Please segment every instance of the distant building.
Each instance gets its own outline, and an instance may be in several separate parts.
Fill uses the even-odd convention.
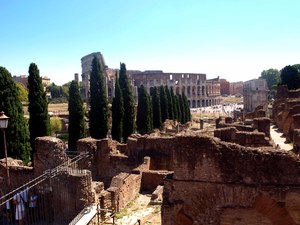
[[[263,110],[267,110],[268,103],[267,98],[267,94],[268,90],[266,80],[264,79],[255,79],[244,82],[243,89],[243,97],[244,107],[243,107],[245,112],[253,112],[256,107],[260,105],[263,106]]]
[[[104,77],[107,90],[106,89],[109,100],[112,100],[113,95],[114,91],[115,71],[117,70],[109,69],[105,62],[103,55],[99,52],[96,52],[89,54],[81,58],[82,74],[82,96],[84,101],[88,102],[89,98],[90,84],[90,74],[92,70],[92,62],[95,55],[100,64]]]
[[[13,76],[13,80],[16,82],[20,83],[21,84],[27,89],[28,81],[28,76],[26,75],[22,75],[18,76]],[[51,83],[50,78],[49,78],[45,76],[40,78],[42,79],[42,84],[44,87],[44,88],[48,87]]]
[[[216,97],[220,96],[220,87],[219,78],[208,80],[206,78],[206,74],[186,73],[165,73],[160,70],[155,70],[151,71],[139,72],[141,71],[128,72],[133,83],[136,88],[143,84],[149,94],[151,93],[153,88],[166,85],[173,88],[175,94],[179,94],[184,93],[188,100],[189,106],[192,108],[208,106],[219,104],[218,100]]]
[[[222,96],[226,96],[230,95],[230,82],[229,82],[225,79],[220,79],[220,93]]]
[[[242,95],[243,93],[243,84],[245,84],[241,81],[239,82],[231,82],[230,85],[230,95]]]
[[[79,75],[80,74],[76,73],[74,75],[74,79],[78,84],[79,80]]]
[[[174,93],[180,94],[184,92],[188,100],[190,107],[201,107],[219,104],[218,96],[220,96],[220,84],[219,77],[214,79],[206,80],[206,74],[196,73],[165,73],[160,70],[143,71],[135,70],[127,70],[128,76],[133,88],[134,98],[137,103],[137,89],[142,83],[150,94],[154,86],[168,85],[169,87],[173,87]],[[83,99],[88,103],[89,95],[89,90],[90,86],[89,84],[92,61],[95,55],[96,56],[101,66],[103,74],[104,74],[108,98],[111,101],[114,96],[114,90],[116,75],[119,71],[118,69],[110,69],[105,63],[103,55],[99,52],[95,52],[85,56],[81,59],[82,71],[82,75]]]

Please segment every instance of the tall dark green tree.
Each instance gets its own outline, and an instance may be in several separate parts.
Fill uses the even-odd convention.
[[[79,89],[78,82],[77,82],[73,80],[71,83],[69,91],[69,98],[68,105],[69,115],[69,119],[68,134],[69,132],[68,142],[69,150],[76,150],[76,144],[77,140],[78,140],[85,137],[86,135],[86,130],[84,116],[85,116],[85,112],[82,98]]]
[[[154,129],[153,124],[153,107],[152,98],[149,93],[147,96],[149,102],[150,110],[150,130],[153,130]]]
[[[168,113],[168,100],[166,95],[164,86],[162,84],[160,87],[159,93],[160,91],[160,98],[161,110],[161,114],[162,122],[166,122],[164,121],[169,118]]]
[[[184,124],[186,120],[186,111],[182,96],[182,95],[179,94],[178,97],[180,109],[181,114],[180,121],[183,125]]]
[[[161,113],[160,99],[159,94],[157,87],[154,87],[152,98],[152,103],[153,121],[153,127],[159,129],[161,129],[162,126]]]
[[[142,84],[139,88],[138,93],[138,98],[137,117],[137,131],[142,134],[144,134],[150,131],[151,129],[151,108],[152,106],[150,104],[150,97],[143,85]]]
[[[185,94],[184,95],[184,91],[182,94],[183,104],[184,102],[185,114],[185,120],[184,124],[185,123],[189,121],[191,121],[191,114],[187,98]]]
[[[172,104],[173,110],[173,118],[175,121],[178,117],[178,111],[176,103],[176,100],[172,86],[170,89],[170,93],[172,100],[172,102],[173,106]]]
[[[284,67],[281,71],[280,78],[281,76],[281,84],[283,85],[287,85],[288,87],[288,89],[298,89],[300,86],[300,75],[297,68],[289,65],[289,66]]]
[[[168,118],[172,120],[174,119],[173,104],[173,99],[172,99],[170,91],[167,85],[165,87],[165,92],[167,97],[168,105]]]
[[[50,121],[48,113],[48,104],[47,100],[46,93],[42,84],[42,80],[40,76],[38,67],[35,63],[31,63],[29,67],[28,86],[29,93],[28,96],[29,103],[28,107],[29,115],[30,116],[29,120],[30,140],[32,149],[33,149],[32,153],[36,152],[35,151],[35,138],[38,137],[47,136],[51,134],[50,129]]]
[[[121,63],[120,68],[120,72],[119,77],[120,87],[122,92],[124,104],[124,109],[123,130],[123,141],[126,142],[128,137],[134,132],[135,128],[135,115],[134,104],[134,100],[132,92],[132,88],[129,81],[127,73],[126,66],[124,63]]]
[[[111,131],[112,137],[113,139],[119,141],[117,142],[122,142],[123,121],[124,115],[124,104],[123,97],[119,83],[119,81],[120,80],[116,79],[115,86],[115,95],[113,99],[112,106],[112,127]],[[116,76],[117,78],[117,73]]]
[[[89,124],[90,134],[92,138],[101,139],[107,137],[108,127],[108,103],[105,85],[103,72],[100,64],[97,58],[98,57],[94,57],[92,63],[92,69],[90,77],[90,105],[89,120]]]
[[[6,131],[7,149],[8,156],[13,158],[22,159],[26,163],[30,160],[30,156],[31,150],[29,139],[29,131],[27,122],[24,117],[24,114],[21,102],[19,98],[19,91],[11,75],[4,67],[0,67],[0,111],[4,112],[6,116],[10,117]],[[4,147],[3,138],[0,138],[0,158],[4,158]]]
[[[175,95],[175,103],[177,110],[177,121],[180,122],[181,122],[182,115],[181,114],[181,109],[179,99],[179,94]]]

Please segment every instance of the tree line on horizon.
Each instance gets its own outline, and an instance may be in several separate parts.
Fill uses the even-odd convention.
[[[167,119],[176,120],[183,123],[191,120],[191,116],[186,95],[174,94],[173,89],[166,86],[154,87],[150,95],[142,84],[138,89],[138,103],[137,110],[135,107],[131,84],[130,84],[125,64],[121,62],[119,74],[116,74],[115,91],[115,95],[112,102],[111,111],[109,108],[105,85],[104,77],[101,66],[95,56],[92,63],[92,68],[90,80],[90,107],[87,113],[80,93],[80,88],[77,81],[73,81],[69,83],[68,103],[69,116],[68,137],[68,144],[69,150],[76,150],[76,143],[78,139],[86,137],[89,130],[89,135],[93,138],[97,139],[106,138],[109,130],[109,118],[111,114],[111,135],[114,140],[126,143],[128,137],[136,131],[142,134],[145,134],[155,128],[162,129],[162,123]],[[29,67],[28,86],[28,105],[29,119],[25,119],[21,101],[24,96],[20,99],[20,91],[8,70],[0,66],[0,111],[4,111],[10,119],[6,130],[7,142],[8,156],[13,158],[20,159],[26,164],[31,161],[35,152],[35,141],[36,137],[49,136],[51,133],[50,118],[48,112],[48,100],[42,82],[37,65],[32,62]],[[4,143],[2,138],[0,138],[0,146],[3,150]],[[0,150],[0,158],[4,158],[4,152]],[[89,128],[86,127],[86,118],[88,122]]]
[[[273,69],[273,68],[266,70],[262,71],[261,75],[262,76],[258,77],[266,80],[269,91],[269,99],[274,98],[275,96],[278,85],[287,85],[288,89],[290,90],[294,90],[300,88],[300,64],[295,64],[293,65],[289,65],[285,66],[282,70]]]

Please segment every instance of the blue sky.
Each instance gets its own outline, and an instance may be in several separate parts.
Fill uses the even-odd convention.
[[[286,65],[300,63],[300,15],[299,11],[300,1],[296,0],[129,0],[50,0],[46,1],[36,0],[0,0],[0,66],[4,66],[14,75],[27,74],[30,62],[34,62],[38,65],[41,75],[50,77],[55,84],[63,84],[73,79],[75,73],[81,74],[81,57],[93,52],[100,51],[104,56],[107,65],[111,68],[119,68],[120,61],[126,63],[128,69],[151,70],[162,70],[166,72],[189,72],[206,73],[208,78],[213,78],[219,76],[230,81],[244,81],[259,77],[262,70],[272,68],[281,69]]]

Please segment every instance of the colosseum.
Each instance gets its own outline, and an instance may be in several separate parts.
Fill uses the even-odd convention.
[[[137,87],[143,84],[150,94],[152,87],[157,86],[166,85],[173,88],[174,92],[178,94],[184,93],[187,97],[190,107],[192,108],[209,106],[219,104],[218,96],[220,96],[220,84],[219,77],[212,79],[207,79],[206,74],[200,73],[165,73],[160,70],[147,70],[143,72],[136,70],[127,70],[132,85],[136,101],[137,99]],[[81,59],[82,69],[83,99],[87,102],[89,90],[89,78],[91,70],[91,64],[94,56],[96,56],[100,63],[105,79],[109,101],[113,99],[115,80],[115,75],[118,70],[109,68],[106,64],[103,56],[99,51],[85,56]]]

